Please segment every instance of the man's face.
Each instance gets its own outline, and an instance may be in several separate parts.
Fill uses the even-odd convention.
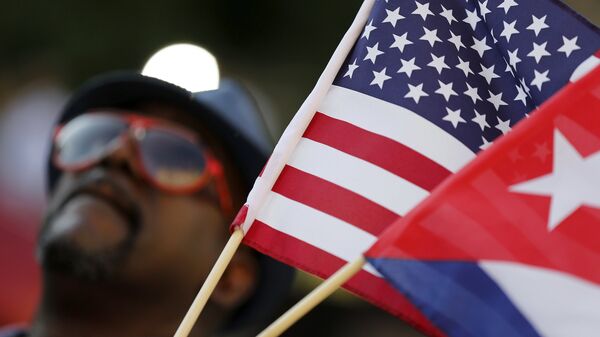
[[[206,187],[193,194],[177,195],[160,190],[149,184],[140,172],[132,142],[127,142],[97,164],[80,172],[63,172],[50,198],[49,207],[40,236],[38,250],[43,267],[47,272],[91,280],[108,280],[112,282],[127,284],[143,284],[148,287],[197,287],[207,274],[212,263],[222,248],[227,236],[226,230],[231,214],[224,214],[220,205],[215,181],[211,181]],[[144,116],[152,116],[177,125],[190,125],[190,121],[181,112],[158,105],[144,107]],[[239,186],[218,144],[205,131],[200,137],[218,159],[224,163],[228,184],[234,195],[239,195]]]

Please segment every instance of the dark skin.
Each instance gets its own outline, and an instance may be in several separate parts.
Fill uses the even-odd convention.
[[[205,189],[191,195],[173,195],[153,187],[142,177],[138,164],[134,159],[134,148],[131,142],[126,142],[93,168],[77,173],[64,172],[51,195],[45,223],[42,230],[38,251],[43,269],[43,295],[37,314],[31,326],[30,337],[75,336],[172,336],[227,240],[227,227],[234,216],[233,212],[224,212],[220,205],[214,179]],[[190,336],[212,336],[238,306],[251,295],[256,283],[257,267],[255,259],[247,249],[241,249],[235,256],[197,323]],[[234,211],[238,208],[244,197],[239,177],[216,138],[181,111],[158,104],[149,104],[138,108],[144,115],[164,119],[166,123],[190,126],[223,165],[226,180],[231,193]]]

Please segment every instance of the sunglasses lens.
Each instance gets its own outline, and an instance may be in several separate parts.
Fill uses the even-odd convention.
[[[156,182],[161,185],[176,189],[189,187],[199,183],[205,175],[206,171],[206,159],[200,147],[191,141],[169,132],[155,129],[147,130],[143,138],[139,143],[142,161],[146,170]]]
[[[109,146],[122,134],[128,126],[119,119],[113,116],[103,115],[83,115],[74,119],[65,125],[60,131],[55,139],[56,159],[61,165],[67,167],[80,166],[101,157]]]

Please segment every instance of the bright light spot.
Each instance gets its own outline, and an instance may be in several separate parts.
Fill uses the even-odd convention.
[[[147,62],[142,71],[143,75],[157,78],[166,81],[184,88],[192,92],[204,91],[217,89],[219,85],[219,68],[215,57],[205,49],[201,47],[189,44],[176,44],[165,47],[154,54]]]

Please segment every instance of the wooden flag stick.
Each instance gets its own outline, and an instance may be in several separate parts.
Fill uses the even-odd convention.
[[[340,269],[291,308],[256,337],[277,337],[324,300],[353,276],[359,272],[367,261],[362,257],[346,265]]]
[[[231,235],[231,236],[205,281],[174,335],[174,337],[187,337],[211,295],[240,244],[243,238],[243,231],[240,229],[236,229]]]

